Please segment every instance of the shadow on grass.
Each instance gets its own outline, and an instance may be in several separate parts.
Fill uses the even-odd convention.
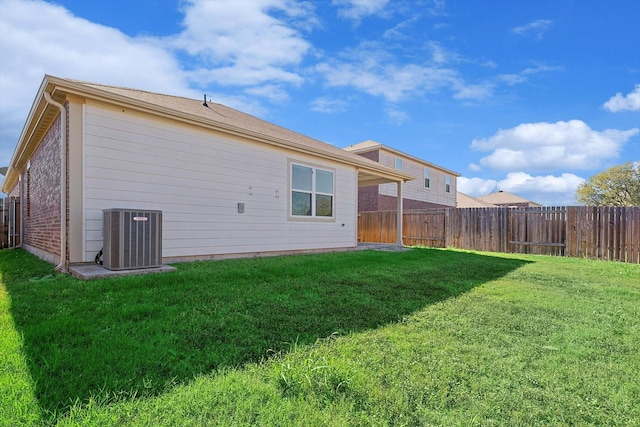
[[[498,278],[523,265],[524,261],[469,253],[426,249],[394,253],[373,251],[178,264],[178,271],[173,273],[81,282],[65,275],[55,275],[49,265],[22,251],[0,252],[0,271],[11,298],[11,313],[24,340],[24,349],[40,406],[51,414],[64,412],[75,402],[84,402],[91,397],[98,399],[114,399],[155,395],[174,384],[191,380],[194,376],[222,368],[260,361],[272,354],[290,349],[293,343],[304,345],[335,333],[346,334],[386,325],[439,301],[456,296],[488,281]]]

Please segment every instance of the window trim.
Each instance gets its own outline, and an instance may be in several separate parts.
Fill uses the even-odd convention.
[[[430,189],[431,188],[430,183],[430,168],[426,167],[424,167],[424,173],[423,171],[424,181],[424,188]]]
[[[402,157],[396,156],[395,159],[395,169],[398,170],[403,171],[404,169],[404,161]],[[397,166],[399,165],[400,167]]]
[[[451,179],[450,175],[446,175],[445,178],[445,192],[447,193],[451,193]]]
[[[293,221],[336,222],[336,169],[329,167],[292,159],[288,159],[288,186],[287,209],[287,219]],[[313,169],[312,171],[311,209],[311,215],[292,215],[293,195],[293,169],[294,165]],[[333,178],[331,194],[323,192],[316,191],[316,171],[319,170],[331,173]],[[315,208],[316,208],[316,195],[328,195],[332,197],[332,216],[316,216]]]

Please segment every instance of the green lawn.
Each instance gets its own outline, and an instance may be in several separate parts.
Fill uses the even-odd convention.
[[[538,256],[511,255],[415,248],[406,252],[372,251],[178,264],[174,273],[82,282],[53,272],[51,266],[20,250],[0,250],[0,425],[345,425],[509,425],[640,425],[640,265]]]

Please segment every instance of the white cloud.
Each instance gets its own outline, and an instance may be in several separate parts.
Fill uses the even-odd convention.
[[[276,85],[265,85],[246,89],[246,93],[250,95],[260,96],[268,99],[273,102],[280,103],[287,101],[289,97],[288,93],[280,86]]]
[[[554,123],[543,122],[522,124],[512,129],[500,130],[494,135],[488,138],[474,139],[470,148],[481,151],[492,151],[492,153],[479,161],[482,166],[500,170],[546,171],[562,169],[594,169],[604,160],[616,158],[624,144],[632,137],[640,133],[640,129],[636,128],[625,130],[610,129],[601,132],[593,130],[581,120],[572,120],[567,122],[561,121]]]
[[[329,113],[341,112],[346,111],[347,107],[347,103],[343,100],[339,99],[332,99],[324,97],[320,97],[315,99],[312,103],[311,109],[318,112]]]
[[[461,85],[454,95],[454,99],[476,100],[480,100],[488,98],[493,95],[494,85],[490,83],[486,82],[481,84],[471,85]]]
[[[436,64],[444,64],[452,62],[458,62],[461,60],[460,55],[445,48],[439,43],[435,41],[428,41],[427,46],[431,52],[432,57],[431,58],[432,62]]]
[[[370,95],[381,96],[391,102],[398,102],[409,97],[435,91],[459,82],[456,71],[450,69],[408,64],[403,65],[386,62],[382,63],[372,62],[370,58],[365,63],[336,61],[319,64],[315,69],[326,77],[328,86],[351,86]]]
[[[393,107],[388,107],[384,110],[390,122],[394,124],[399,125],[406,122],[410,119],[409,115],[405,112]]]
[[[640,110],[640,84],[636,84],[635,89],[627,95],[622,95],[622,93],[618,93],[607,101],[603,106],[607,110],[612,112],[629,111],[636,111]]]
[[[497,181],[488,179],[484,179],[475,177],[474,178],[458,177],[457,180],[457,190],[463,193],[467,194],[471,196],[481,196],[489,194],[496,191],[497,185]]]
[[[323,75],[329,86],[349,86],[374,96],[382,96],[388,101],[396,103],[411,97],[419,97],[442,90],[450,90],[454,99],[466,101],[479,101],[491,98],[498,87],[504,84],[511,86],[525,82],[532,75],[540,73],[563,70],[561,67],[538,64],[523,70],[517,74],[504,74],[475,83],[466,82],[454,66],[462,62],[488,68],[498,67],[493,61],[481,61],[468,58],[444,47],[436,41],[430,41],[424,44],[430,55],[424,63],[407,62],[402,56],[396,55],[390,46],[375,42],[363,42],[357,47],[343,50],[338,57],[318,64],[315,70]]]
[[[161,48],[152,40],[144,38],[132,38],[115,29],[93,23],[74,16],[62,7],[41,1],[0,0],[0,51],[2,55],[0,66],[0,145],[0,166],[8,164],[33,99],[45,74],[137,88],[187,96],[200,97],[202,92],[189,89],[186,78],[172,54]]]
[[[546,206],[576,205],[575,195],[577,187],[585,180],[575,174],[565,173],[558,176],[548,175],[533,176],[523,172],[510,172],[501,180],[459,177],[457,181],[458,190],[472,196],[483,196],[501,190],[511,193]]]
[[[214,2],[202,0],[188,0],[182,3],[184,32],[167,37],[131,37],[114,28],[97,24],[75,16],[62,6],[40,0],[0,0],[0,50],[3,56],[0,69],[0,166],[8,164],[34,96],[45,74],[198,98],[207,93],[211,99],[253,114],[264,114],[264,110],[255,99],[255,95],[277,102],[286,101],[285,85],[299,85],[304,81],[296,69],[311,48],[303,33],[318,26],[311,3],[288,0],[219,0]],[[245,93],[251,96],[214,93],[205,89],[213,85],[244,85]]]
[[[238,86],[249,86],[262,83],[273,82],[286,83],[298,86],[303,82],[303,78],[298,74],[294,72],[289,72],[281,68],[265,65],[260,68],[256,68],[241,66],[235,64],[230,66],[202,68],[188,72],[189,80],[201,86],[206,86],[212,82],[220,85],[227,86],[237,85]]]
[[[558,71],[563,71],[566,69],[562,66],[551,66],[539,63],[536,63],[535,66],[527,68],[520,73],[523,75],[532,75],[541,73],[545,72]]]
[[[3,53],[2,74],[2,91],[25,87],[21,83],[27,81],[29,86],[25,91],[32,97],[44,74],[56,74],[62,77],[81,78],[92,76],[104,83],[125,84],[144,89],[155,90],[175,87],[184,88],[184,75],[172,55],[145,38],[131,38],[117,30],[75,17],[62,7],[39,1],[1,0],[0,7],[4,12],[0,15],[2,34],[0,38],[0,49]],[[23,103],[20,97],[6,96],[6,100]]]
[[[388,102],[396,103],[412,98],[417,98],[444,90],[450,91],[454,99],[464,101],[480,101],[492,98],[499,87],[503,85],[512,86],[527,81],[530,76],[541,73],[564,70],[562,67],[536,63],[516,74],[503,74],[481,79],[475,82],[466,81],[458,70],[460,64],[471,64],[478,67],[489,68],[497,68],[497,64],[490,60],[469,58],[445,47],[437,41],[429,40],[421,46],[429,53],[417,62],[416,55],[408,55],[406,49],[400,48],[396,44],[371,41],[363,41],[356,47],[345,49],[336,56],[318,63],[314,69],[325,78],[328,86],[350,87],[373,96],[383,96]],[[402,34],[399,27],[413,25],[415,21],[407,20],[385,32],[383,38],[390,38],[402,40],[406,35]]]
[[[433,7],[429,8],[428,11],[430,15],[438,17],[443,16],[447,16],[448,14],[446,10],[446,1],[444,0],[433,0]]]
[[[364,17],[376,14],[384,10],[390,0],[332,0],[332,5],[338,6],[338,16],[356,21],[358,21]]]
[[[201,62],[200,68],[192,70],[192,78],[198,82],[214,82],[224,85],[253,85],[261,83],[279,81],[298,85],[304,80],[294,69],[303,59],[312,46],[301,33],[318,25],[317,20],[309,3],[289,0],[219,0],[215,1],[195,0],[187,0],[183,10],[185,14],[184,23],[185,28],[182,33],[169,39],[176,49],[182,49]],[[274,11],[279,12],[276,17]]]
[[[542,39],[544,34],[550,29],[553,22],[550,20],[539,19],[522,26],[519,26],[512,29],[512,33],[513,32],[520,35],[533,34],[538,40]]]
[[[419,21],[420,15],[418,14],[413,14],[409,19],[402,21],[391,28],[384,31],[383,36],[386,39],[409,40],[412,38],[410,31],[413,26]]]
[[[585,180],[576,175],[568,173],[564,173],[559,176],[550,175],[540,176],[535,176],[522,172],[512,172],[507,174],[506,178],[497,182],[497,188],[504,191],[513,192],[560,194],[566,193],[567,191],[574,192],[578,185]]]
[[[514,86],[514,85],[523,83],[528,79],[521,74],[502,74],[498,76],[497,75],[497,80],[506,84],[509,86]]]
[[[564,67],[560,66],[551,66],[543,64],[535,64],[535,66],[527,68],[518,73],[502,74],[497,76],[497,81],[502,82],[510,86],[523,83],[528,80],[529,76],[542,73],[556,71],[564,71]]]
[[[506,175],[506,178],[498,182],[497,186],[498,190],[501,190],[520,195],[520,196],[546,206],[571,205],[576,205],[575,195],[577,187],[585,180],[577,175],[568,173],[564,173],[559,176],[550,175],[540,176],[532,176],[526,173],[520,172],[513,172]]]
[[[403,63],[385,46],[378,43],[366,42],[356,48],[344,50],[339,57],[319,64],[315,68],[326,80],[327,85],[336,87],[349,86],[373,96],[382,96],[388,101],[394,103],[447,89],[451,91],[455,99],[484,99],[492,95],[493,86],[491,83],[467,84],[455,69],[443,66],[442,62],[453,60],[455,55],[447,53],[437,44],[432,44],[433,61],[425,64]]]

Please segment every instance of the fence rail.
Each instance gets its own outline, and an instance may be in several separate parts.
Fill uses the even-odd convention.
[[[405,212],[403,216],[403,241],[405,245],[417,245],[435,247],[445,247],[496,252],[540,254],[601,259],[635,263],[640,263],[640,207],[593,207],[571,206],[565,207],[522,208],[447,208]],[[396,238],[396,223],[397,213],[393,211],[365,212],[359,214],[359,242],[394,243]]]

